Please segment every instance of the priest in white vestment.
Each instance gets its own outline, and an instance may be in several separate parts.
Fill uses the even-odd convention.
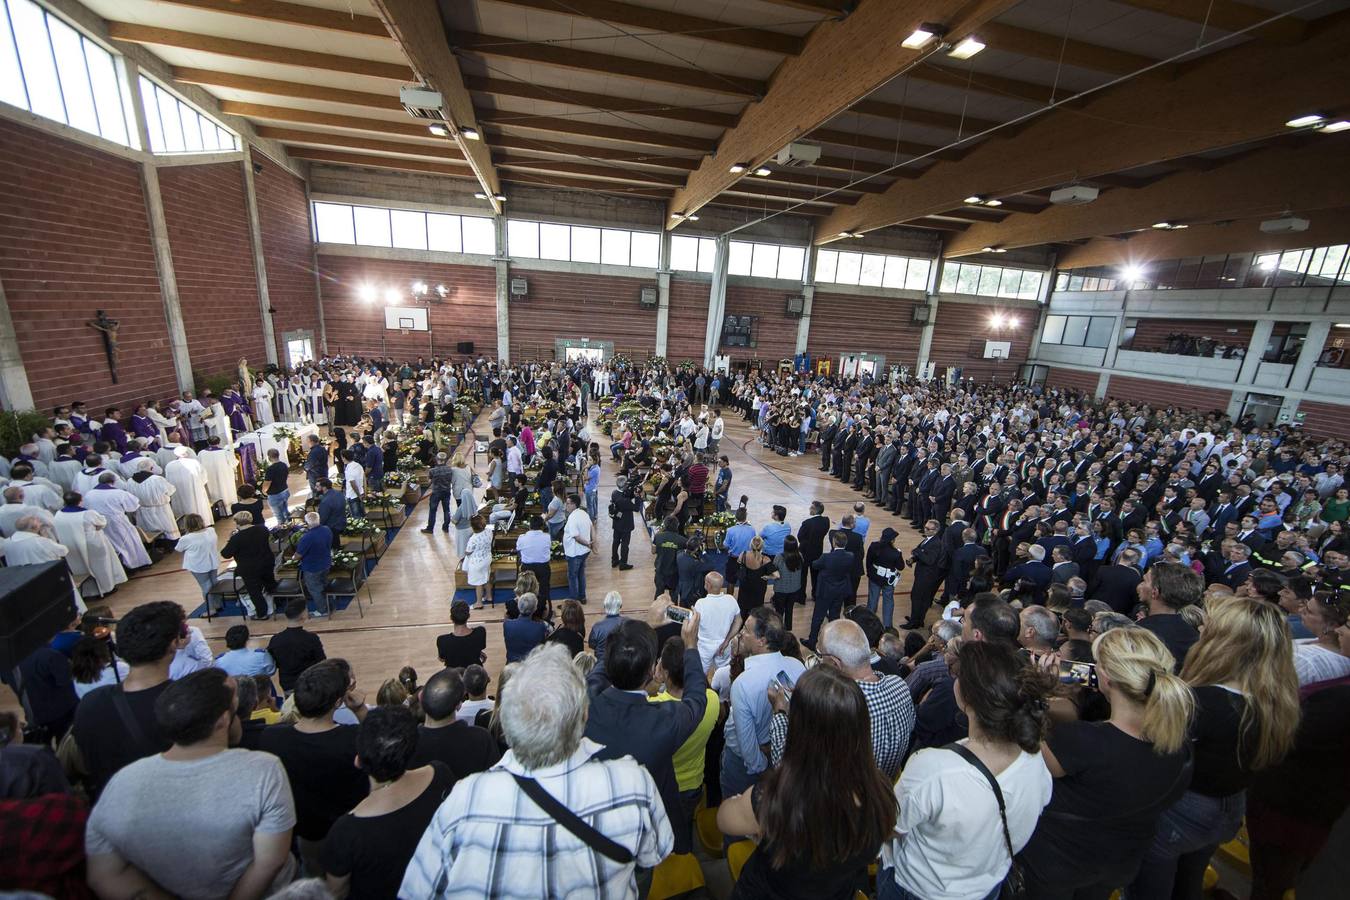
[[[47,527],[42,520],[36,517],[24,517],[17,521],[18,530],[11,537],[4,541],[4,556],[9,566],[41,564],[67,558],[69,549],[47,535],[42,533]],[[78,611],[83,614],[88,609],[72,581],[72,589]]]
[[[25,465],[16,465],[11,468],[9,486],[22,488],[24,495],[24,502],[41,507],[51,512],[61,509],[63,491],[55,483],[31,475],[31,468]]]
[[[141,503],[137,516],[137,524],[147,532],[161,532],[166,539],[176,540],[181,536],[172,507],[172,498],[177,489],[164,476],[154,472],[155,465],[152,459],[146,458],[137,462],[137,470],[126,483],[125,488]],[[0,516],[4,512],[0,506]]]
[[[127,514],[138,512],[140,505],[139,501],[132,493],[116,486],[111,473],[105,473],[96,487],[84,496],[83,504],[85,508],[101,514],[106,520],[104,533],[112,544],[125,567],[132,570],[148,566],[151,562],[139,532]]]
[[[227,511],[238,501],[236,471],[236,458],[233,451],[222,447],[218,439],[213,437],[210,441],[210,445],[198,454],[197,460],[204,470],[208,480],[207,491],[212,503],[223,501]]]
[[[74,480],[83,467],[79,460],[67,455],[58,455],[49,465],[49,479],[60,486],[62,492],[72,490],[74,486]]]
[[[107,595],[129,579],[105,530],[108,521],[99,513],[82,507],[79,502],[82,498],[72,495],[75,505],[64,506],[55,516],[57,538],[70,551],[66,559],[77,580],[84,576],[92,576],[97,584],[100,596]]]
[[[112,472],[117,480],[113,483],[120,485],[122,475],[106,464],[104,458],[96,454],[90,454],[85,461],[85,465],[75,477],[71,488],[78,493],[85,494],[92,490],[100,481],[100,476],[105,472]]]
[[[206,393],[200,401],[206,410],[200,417],[205,428],[207,441],[212,436],[219,437],[222,444],[228,444],[232,442],[231,422],[220,400]]]
[[[38,506],[25,503],[22,488],[10,486],[3,491],[4,504],[0,506],[0,536],[7,537],[13,536],[18,529],[17,525],[19,520],[28,516],[33,516],[39,519],[45,526],[54,527],[54,519],[51,512]]]
[[[252,391],[255,427],[273,423],[275,419],[273,414],[272,403],[274,392],[267,380],[259,380],[254,383]]]
[[[206,488],[207,478],[205,471],[190,449],[185,447],[179,447],[176,451],[176,458],[165,466],[165,477],[175,490],[171,498],[172,512],[179,517],[190,513],[200,516],[204,522],[210,524],[213,520],[211,505]]]

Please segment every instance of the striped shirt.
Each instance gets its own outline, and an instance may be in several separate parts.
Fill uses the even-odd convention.
[[[426,830],[405,873],[398,897],[410,900],[433,898],[476,900],[485,897],[527,900],[578,897],[624,900],[638,897],[634,867],[653,868],[673,850],[673,834],[652,776],[630,757],[607,761],[591,760],[603,747],[585,738],[570,758],[554,766],[528,771],[510,750],[495,767],[458,781]],[[635,862],[623,865],[596,853],[532,802],[517,786],[512,773],[534,778],[546,791],[599,832],[635,853]]]

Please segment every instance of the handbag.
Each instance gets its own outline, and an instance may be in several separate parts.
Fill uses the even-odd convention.
[[[621,865],[632,863],[635,858],[631,851],[597,831],[545,790],[536,780],[512,773],[513,778],[524,793],[540,808],[554,818],[556,822],[596,852]]]
[[[944,748],[952,751],[958,754],[983,775],[991,787],[998,805],[1005,843],[1010,859],[1010,867],[1002,882],[999,894],[1000,900],[1020,900],[1026,896],[1025,877],[1014,851],[1007,822],[1005,801],[998,783],[994,775],[976,755],[964,745],[957,743],[951,743]]]

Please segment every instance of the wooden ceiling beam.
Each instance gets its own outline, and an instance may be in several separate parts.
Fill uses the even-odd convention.
[[[685,88],[695,88],[715,93],[746,97],[758,97],[768,88],[760,81],[684,67],[577,49],[559,44],[532,43],[526,40],[467,32],[449,32],[447,36],[457,52],[481,56],[512,59],[568,69],[592,72]]]
[[[961,149],[944,150],[933,145],[878,136],[848,132],[831,129],[817,129],[806,135],[807,139],[830,144],[909,156],[924,156],[932,153],[931,158],[944,159],[958,159],[964,154]]]
[[[1001,222],[1007,218],[1009,213],[994,210],[968,206],[962,206],[952,210],[935,213],[940,218],[966,221],[974,223],[983,222],[990,222],[994,223]]]
[[[635,183],[675,187],[682,183],[682,176],[672,173],[668,174],[636,169],[620,168],[596,165],[580,162],[563,161],[551,159],[516,156],[509,154],[494,154],[494,162],[500,168],[506,170],[520,170],[568,175],[576,175]]]
[[[471,91],[489,94],[581,106],[609,112],[620,112],[724,128],[733,126],[738,118],[737,114],[658,104],[648,101],[550,87],[504,78],[487,78],[476,76],[466,76],[466,84]]]
[[[439,143],[420,144],[403,141],[394,141],[351,135],[286,128],[259,124],[256,128],[259,137],[270,138],[287,144],[308,145],[346,150],[357,150],[414,155],[437,159],[463,161],[463,154],[445,139],[439,139]]]
[[[720,140],[716,157],[709,156],[672,200],[671,211],[693,212],[735,183],[739,177],[728,170],[732,163],[762,164],[784,145],[825,125],[834,117],[917,63],[923,52],[906,49],[900,43],[921,21],[946,21],[949,40],[960,40],[1014,4],[1015,0],[969,0],[960,4],[947,0],[862,0],[843,19],[822,21],[811,31],[801,55],[785,59],[773,75],[772,84],[762,100],[747,107],[736,126],[728,130]]]
[[[172,74],[176,81],[208,87],[218,87],[263,94],[391,110],[402,110],[403,107],[395,91],[386,94],[346,89],[188,67],[172,67]]]
[[[851,112],[898,122],[911,123],[956,131],[966,135],[980,132],[996,127],[999,123],[994,121],[917,108],[906,105],[871,99],[866,99],[854,104],[849,108]]]
[[[1124,5],[1215,28],[1224,31],[1235,32],[1264,22],[1274,14],[1272,10],[1231,0],[1116,0]],[[1267,41],[1289,44],[1302,40],[1306,33],[1306,23],[1292,16],[1287,17],[1256,27],[1251,33]]]
[[[960,222],[942,219],[936,219],[929,217],[925,217],[901,223],[906,227],[915,227],[954,233],[958,233],[964,231],[970,227],[969,223]]]
[[[427,125],[409,120],[404,122],[349,116],[332,113],[225,100],[220,102],[220,112],[255,120],[317,125],[360,131],[415,137],[431,137]]]
[[[716,148],[716,141],[709,139],[671,133],[651,131],[645,129],[602,125],[575,119],[548,117],[526,117],[494,110],[479,110],[478,115],[484,123],[498,129],[537,131],[551,133],[577,135],[594,138],[601,138],[643,145],[691,150],[707,153]]]
[[[550,153],[583,159],[590,158],[644,165],[691,172],[698,162],[691,158],[647,153],[637,150],[595,146],[586,146],[556,142],[548,139],[506,134],[494,134],[491,142],[494,149],[509,149],[532,153]]]
[[[728,208],[743,211],[750,211],[761,215],[777,212],[781,212],[817,218],[822,217],[828,212],[828,208],[823,207],[801,206],[794,203],[775,201],[765,199],[753,200],[724,194],[713,200],[708,206]]]
[[[944,250],[950,256],[968,255],[987,245],[1010,249],[1145,229],[1160,221],[1188,224],[1279,215],[1288,210],[1305,212],[1344,205],[1350,194],[1350,169],[1343,165],[1350,141],[1330,135],[1306,146],[1279,145],[1208,172],[1188,171],[1173,175],[1163,183],[1133,191],[1116,191],[1102,196],[1088,205],[1051,207],[1035,217],[1011,216],[1005,222],[976,225]]]
[[[287,154],[295,158],[351,166],[381,168],[425,172],[476,181],[474,173],[468,166],[399,157],[351,153],[287,144],[285,148]]]
[[[557,187],[664,200],[670,197],[672,190],[653,186],[631,186],[584,178],[537,174],[522,172],[511,172],[505,180],[510,183],[544,187]]]
[[[1051,85],[970,71],[962,71],[929,62],[925,62],[907,73],[913,80],[1005,98],[1010,98],[1037,104],[1043,104],[1049,101],[1054,91]],[[1069,92],[1061,88],[1057,96],[1066,96]]]
[[[352,34],[364,35],[388,39],[390,35],[383,21],[377,17],[349,13],[341,10],[270,0],[192,0],[160,0],[171,5],[256,19]]]
[[[982,26],[979,33],[980,39],[991,49],[1115,75],[1129,74],[1153,64],[1156,60],[1150,57],[1095,44],[997,22],[991,22]]]
[[[254,61],[388,79],[405,83],[413,78],[413,70],[406,65],[316,52],[122,22],[108,22],[108,36],[114,40],[137,44],[172,47]]]
[[[912,185],[893,185],[885,194],[864,196],[855,206],[838,208],[820,231],[822,242],[843,231],[868,231],[951,209],[974,191],[995,197],[1076,182],[1091,182],[1108,175],[1224,147],[1236,146],[1288,133],[1284,122],[1296,111],[1315,109],[1330,115],[1346,108],[1344,46],[1350,38],[1350,14],[1330,17],[1304,43],[1293,48],[1252,41],[1212,55],[1181,69],[1163,86],[1153,79],[1131,81],[1090,97],[1074,109],[1058,109],[1027,122],[1013,138],[975,145],[959,163],[937,162]],[[1234,85],[1261,83],[1261,91],[1234,103]]]
[[[795,55],[801,51],[802,39],[792,35],[749,27],[740,27],[727,23],[652,7],[636,6],[611,0],[495,0],[500,3],[532,10],[629,26],[641,33],[675,34],[694,39],[784,55]]]
[[[372,0],[375,9],[422,82],[439,92],[442,97],[441,115],[446,119],[451,138],[465,156],[495,212],[502,213],[499,181],[491,160],[491,151],[484,139],[472,140],[465,136],[467,132],[482,136],[471,96],[465,85],[459,62],[448,45],[440,5],[422,0]]]

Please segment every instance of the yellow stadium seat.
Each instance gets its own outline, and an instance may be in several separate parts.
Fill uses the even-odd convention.
[[[1295,889],[1291,889],[1287,890],[1283,896],[1283,900],[1295,900]]]
[[[709,854],[714,857],[720,857],[724,854],[722,841],[723,837],[717,825],[717,808],[701,808],[695,814],[696,829],[700,843]]]
[[[1212,891],[1219,881],[1219,872],[1210,864],[1205,871],[1203,881],[1203,890],[1207,892]]]
[[[1244,823],[1235,838],[1219,847],[1217,853],[1226,862],[1249,878],[1251,873],[1247,831]]]
[[[753,852],[756,846],[754,842],[749,840],[740,840],[729,845],[726,851],[726,857],[731,876],[734,882],[738,879],[742,869],[749,857]]]
[[[652,881],[648,896],[649,900],[665,900],[704,887],[705,879],[700,865],[692,853],[670,855],[654,869]]]

